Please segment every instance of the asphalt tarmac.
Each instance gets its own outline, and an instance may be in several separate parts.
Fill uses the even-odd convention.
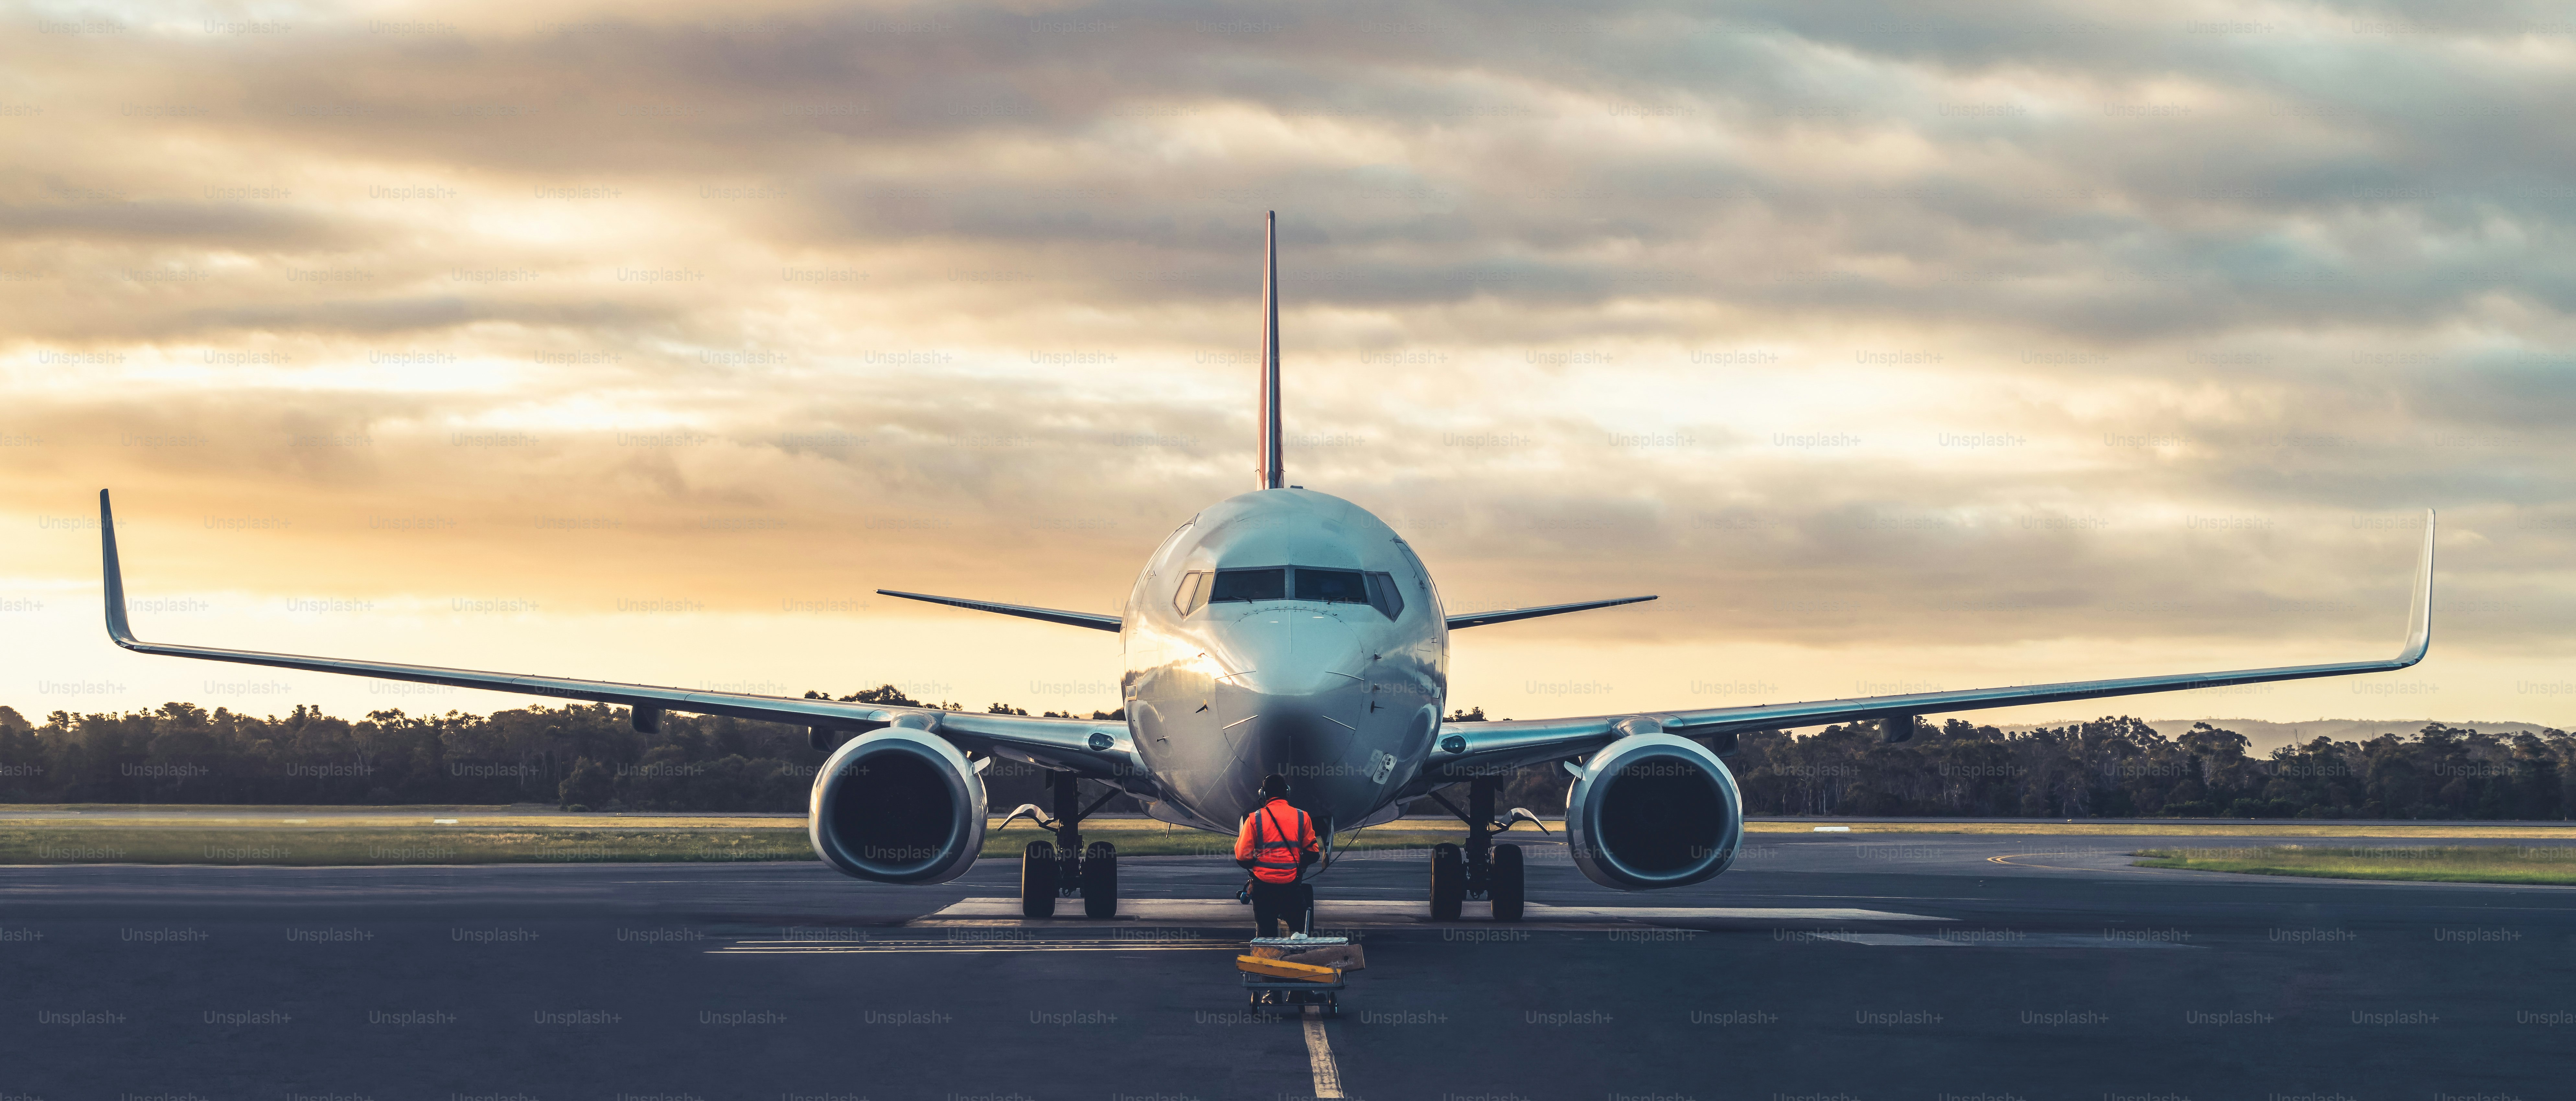
[[[1757,834],[1734,872],[1693,889],[1634,896],[1597,888],[1533,837],[1528,924],[1420,921],[1426,855],[1351,853],[1319,883],[1327,924],[1366,946],[1337,1018],[1308,1021],[1248,1015],[1229,957],[1249,923],[1230,863],[1183,857],[1124,860],[1122,920],[1024,923],[990,901],[1014,894],[1015,862],[986,861],[956,883],[922,889],[863,884],[808,864],[280,868],[57,866],[0,869],[0,1101],[396,1101],[764,1101],[1299,1098],[1848,1101],[2541,1099],[2576,1092],[2576,889],[2343,882],[2128,869],[2125,852],[2189,838]]]

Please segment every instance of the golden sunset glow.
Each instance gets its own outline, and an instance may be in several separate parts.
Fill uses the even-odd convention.
[[[2576,54],[2566,23],[2498,15],[2397,33],[2317,8],[1995,9],[1977,35],[1892,34],[1908,10],[1306,6],[1183,17],[1155,5],[36,4],[0,28],[0,488],[0,701],[30,716],[158,706],[492,711],[521,698],[126,655],[101,632],[96,491],[114,489],[136,631],[146,639],[793,695],[894,683],[923,698],[1087,711],[1119,706],[1113,636],[871,596],[880,587],[1115,614],[1147,553],[1199,507],[1251,488],[1262,212],[1279,211],[1288,480],[1374,510],[1421,549],[1452,612],[1655,593],[1659,602],[1476,630],[1456,637],[1452,702],[1524,719],[2372,658],[2397,650],[2422,509],[2443,514],[2433,656],[2406,673],[1969,715],[2000,724],[2093,717],[2576,722],[2571,603],[2569,166]]]

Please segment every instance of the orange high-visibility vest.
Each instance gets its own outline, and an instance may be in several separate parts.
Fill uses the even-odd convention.
[[[1301,852],[1319,851],[1319,841],[1308,816],[1281,799],[1273,799],[1244,820],[1235,849],[1236,860],[1255,860],[1252,874],[1259,880],[1274,883],[1297,882]],[[1275,815],[1274,808],[1286,808],[1295,815],[1293,831]]]

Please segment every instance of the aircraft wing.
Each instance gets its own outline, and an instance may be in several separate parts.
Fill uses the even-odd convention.
[[[913,600],[1113,632],[1122,630],[1122,617],[1076,612],[889,590],[877,589],[878,594]]]
[[[1521,620],[1653,600],[1658,597],[1650,595],[1613,599],[1454,615],[1446,617],[1446,626],[1452,630]]]
[[[2393,671],[2416,665],[2428,652],[2434,558],[2434,514],[2428,509],[2405,642],[2396,657],[2380,660],[2083,681],[1726,708],[1644,712],[1560,719],[1446,723],[1421,775],[1407,790],[1415,794],[1456,780],[1584,754],[1624,734],[1657,730],[1690,736],[1841,723],[2020,705],[2081,700],[2232,685]]]
[[[807,726],[819,744],[827,733],[857,733],[884,727],[900,716],[917,715],[931,719],[928,729],[962,748],[1072,771],[1131,789],[1152,783],[1137,759],[1124,722],[967,713],[939,709],[703,691],[541,675],[500,673],[374,661],[296,655],[141,641],[130,630],[108,491],[102,489],[100,499],[106,626],[116,645],[140,653],[211,660],[622,705],[633,709],[638,728],[649,728],[665,710]]]

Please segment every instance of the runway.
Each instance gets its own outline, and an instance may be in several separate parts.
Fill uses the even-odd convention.
[[[0,1018],[11,1022],[0,1093],[29,1098],[636,1099],[1259,1099],[1340,1095],[1381,1099],[1959,1099],[2556,1097],[2576,1062],[2576,889],[2343,882],[2128,869],[2123,853],[2188,838],[1757,834],[1733,873],[1684,891],[1628,896],[1591,886],[1554,849],[1532,849],[1528,924],[1420,921],[1423,854],[1350,854],[1320,883],[1325,925],[1357,937],[1369,952],[1337,1019],[1317,1025],[1248,1018],[1228,960],[1248,918],[1230,899],[1240,874],[1220,859],[1128,858],[1121,920],[1029,923],[1009,915],[1016,865],[992,860],[941,888],[869,886],[808,864],[499,866],[318,869],[100,866],[0,867]]]

